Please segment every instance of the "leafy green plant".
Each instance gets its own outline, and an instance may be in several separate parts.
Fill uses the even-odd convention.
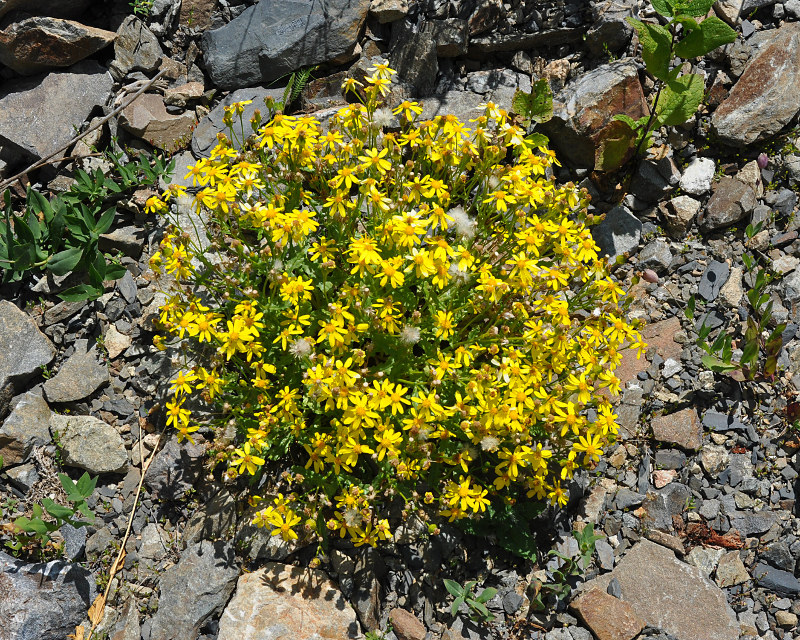
[[[31,518],[23,516],[15,519],[10,529],[15,540],[6,542],[7,546],[16,552],[36,542],[42,549],[52,541],[50,535],[61,528],[65,523],[77,528],[87,526],[94,522],[94,516],[89,509],[86,500],[93,493],[98,478],[90,478],[89,473],[84,473],[76,484],[66,474],[60,473],[59,479],[72,505],[68,506],[58,504],[49,498],[44,498],[41,505],[33,504]],[[86,520],[75,519],[78,514],[82,515]]]
[[[141,17],[148,17],[153,4],[153,0],[132,0],[129,4],[132,9],[134,14]]]
[[[698,20],[707,14],[715,0],[653,0],[653,8],[668,20],[666,26],[655,23],[647,23],[630,17],[626,19],[637,32],[642,48],[642,56],[648,73],[656,80],[656,92],[648,114],[636,120],[624,114],[615,115],[614,141],[601,151],[596,166],[604,170],[615,165],[621,166],[620,161],[634,149],[636,155],[651,145],[652,133],[661,127],[682,124],[694,115],[703,99],[705,85],[701,74],[681,73],[684,60],[701,57],[718,47],[734,41],[737,35],[725,22],[714,16]],[[672,60],[679,58],[678,64],[673,67]]]
[[[540,79],[532,84],[531,92],[527,93],[518,89],[512,99],[512,109],[521,119],[524,126],[529,127],[549,121],[553,115],[553,95],[547,79]],[[549,139],[543,134],[534,132],[525,139],[534,146],[545,146],[549,145]]]
[[[603,535],[594,533],[594,524],[589,523],[581,530],[573,529],[573,536],[578,544],[578,553],[577,558],[568,556],[556,550],[550,550],[547,556],[559,558],[562,562],[561,566],[553,572],[553,582],[543,583],[535,578],[529,586],[529,597],[535,610],[545,610],[547,597],[552,596],[559,600],[563,600],[570,594],[572,587],[569,583],[569,579],[574,576],[582,575],[588,568],[595,550],[596,541],[604,537]]]
[[[462,585],[450,579],[445,579],[444,584],[446,588],[455,598],[451,607],[451,612],[453,616],[457,615],[458,610],[462,604],[466,604],[470,611],[469,617],[474,621],[487,623],[494,620],[494,615],[489,611],[485,605],[497,593],[497,589],[491,587],[485,588],[479,595],[473,595],[473,589],[477,585],[477,581],[470,581]]]

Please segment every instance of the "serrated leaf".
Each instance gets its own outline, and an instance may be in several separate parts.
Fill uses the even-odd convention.
[[[635,28],[642,46],[642,56],[648,72],[655,77],[665,81],[668,81],[671,44],[671,36],[668,30],[659,25],[644,22],[629,17],[625,19]]]
[[[699,74],[685,74],[666,85],[656,106],[657,119],[660,125],[672,126],[684,123],[695,114],[703,98],[704,90],[704,80]]]
[[[653,0],[652,3],[653,7],[657,12],[663,16],[668,17],[672,17],[674,12],[672,6],[668,0]]]
[[[697,17],[706,16],[716,0],[691,0],[688,2],[675,3],[676,13],[682,13],[690,16]]]
[[[553,114],[553,96],[550,88],[549,83],[546,79],[542,79],[533,83],[530,94],[520,90],[516,91],[512,99],[512,109],[524,118],[528,122],[533,121],[538,123],[542,123],[551,119]]]
[[[614,171],[622,167],[633,154],[637,135],[628,122],[617,120],[611,122],[603,131],[601,138],[595,152],[595,170],[607,172]]]
[[[705,20],[683,38],[675,47],[675,54],[683,58],[689,59],[703,56],[720,46],[736,41],[737,33],[730,26],[717,17],[710,17]]]

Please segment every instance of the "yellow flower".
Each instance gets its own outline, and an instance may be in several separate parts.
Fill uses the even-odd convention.
[[[234,450],[234,458],[230,461],[233,467],[239,466],[238,473],[241,474],[246,470],[249,474],[254,475],[257,473],[258,467],[262,466],[265,462],[264,458],[258,456],[251,452],[251,446],[249,442],[245,442],[242,447]]]
[[[437,311],[434,320],[434,326],[436,327],[435,334],[438,337],[442,339],[446,339],[454,333],[455,323],[453,313],[449,311]]]

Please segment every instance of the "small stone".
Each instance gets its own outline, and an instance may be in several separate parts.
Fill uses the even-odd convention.
[[[659,209],[665,221],[665,225],[671,237],[675,239],[682,239],[685,237],[701,207],[701,203],[697,200],[687,195],[681,195],[659,205]]]
[[[184,107],[192,100],[198,100],[203,97],[204,91],[204,85],[200,82],[191,82],[167,89],[164,93],[164,104],[173,106]]]
[[[709,444],[704,446],[699,455],[700,462],[704,469],[710,476],[715,477],[721,472],[728,463],[729,455],[727,449],[719,445]]]
[[[698,546],[692,549],[686,557],[686,562],[701,569],[706,576],[710,578],[721,558],[725,553],[724,549],[709,548]]]
[[[698,287],[698,295],[708,302],[712,302],[716,299],[725,283],[726,283],[730,274],[730,266],[726,263],[716,261],[712,261],[708,266],[701,277]]]
[[[798,616],[790,611],[777,611],[775,614],[775,618],[777,623],[780,627],[787,628],[793,628],[797,626],[798,622]]]
[[[109,325],[104,335],[103,343],[108,353],[109,358],[112,360],[116,358],[131,346],[132,341],[130,337],[119,332],[114,325]]]
[[[128,131],[157,147],[166,150],[173,150],[180,140],[187,138],[191,133],[196,123],[194,114],[190,112],[185,112],[179,115],[174,115],[167,112],[163,98],[156,94],[143,94],[121,112],[119,121],[121,126]]]
[[[392,630],[399,640],[425,640],[426,632],[425,626],[412,613],[400,608],[394,608],[389,615],[389,619],[392,624]]]
[[[653,473],[653,480],[654,486],[658,489],[660,489],[671,483],[677,476],[677,472],[674,470],[655,470]]]
[[[685,548],[683,543],[680,538],[656,529],[648,529],[645,537],[649,540],[674,551],[682,556],[685,554]]]
[[[0,427],[0,453],[5,467],[24,463],[30,455],[34,447],[44,445],[50,442],[51,438],[48,424],[51,412],[40,391],[32,391],[16,397],[11,402],[12,411]]]
[[[622,205],[618,205],[607,212],[603,221],[598,225],[592,228],[592,234],[601,251],[612,259],[619,255],[637,250],[641,237],[642,223],[628,208]]]
[[[700,196],[704,195],[710,191],[713,178],[716,170],[716,166],[714,160],[707,158],[696,158],[687,166],[682,175],[679,185],[681,190],[686,193],[691,195]]]
[[[645,495],[633,491],[623,486],[615,496],[616,509],[625,510],[640,506],[645,499]]]
[[[599,589],[592,589],[583,593],[570,604],[570,608],[575,611],[599,640],[631,640],[645,627],[646,622],[638,616],[632,606],[628,603],[612,596]]]
[[[730,268],[730,274],[727,280],[720,290],[719,295],[729,308],[737,308],[742,299],[744,292],[742,285],[743,269],[737,266]]]
[[[716,581],[719,587],[724,588],[744,583],[750,580],[750,576],[746,569],[738,551],[731,551],[720,557],[716,570]]]
[[[687,450],[696,451],[702,446],[702,427],[695,409],[689,408],[664,416],[658,416],[651,421],[654,437],[658,441],[677,445]]]
[[[729,226],[749,216],[753,211],[757,202],[755,192],[751,187],[730,176],[722,176],[706,206],[705,210],[701,215],[699,222],[701,231],[706,232],[715,231]]]
[[[384,24],[396,21],[405,17],[408,13],[409,9],[407,0],[372,0],[369,7],[370,14],[377,19],[380,24]]]
[[[751,574],[761,587],[779,594],[789,596],[797,596],[800,592],[800,582],[792,573],[774,568],[763,563],[758,563]]]
[[[658,273],[665,273],[669,268],[672,261],[672,252],[669,243],[663,239],[657,238],[645,246],[639,253],[638,258],[640,268],[649,268],[653,269]]]

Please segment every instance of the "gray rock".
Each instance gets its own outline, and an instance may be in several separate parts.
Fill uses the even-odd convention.
[[[414,96],[425,97],[433,93],[438,72],[437,46],[430,31],[423,29],[416,31],[406,23],[400,29],[393,28],[392,40],[389,55],[390,65],[398,72],[398,76],[405,83],[412,88]]]
[[[43,391],[48,402],[55,403],[62,403],[71,402],[83,399],[91,395],[110,380],[107,366],[98,360],[96,349],[92,349],[85,353],[75,352],[68,360],[64,362],[55,376],[45,381]]]
[[[21,9],[29,13],[37,15],[68,18],[78,18],[87,8],[91,4],[91,0],[0,0],[0,17],[15,9]]]
[[[85,551],[87,536],[86,528],[82,527],[77,528],[65,523],[59,530],[64,539],[64,552],[67,558],[73,561],[79,560]]]
[[[641,162],[631,183],[630,192],[645,203],[657,203],[669,194],[679,184],[680,174],[671,157],[666,157],[656,160],[646,159]]]
[[[86,614],[96,595],[96,586],[92,574],[82,567],[59,561],[29,564],[0,551],[0,586],[3,595],[0,599],[0,618],[3,622],[0,628],[0,638],[11,640],[62,640],[75,631],[75,627],[84,621]]]
[[[669,242],[661,238],[657,238],[644,246],[637,256],[640,268],[647,268],[652,269],[658,273],[663,274],[668,270],[672,260],[672,254]]]
[[[616,52],[628,43],[632,34],[632,27],[626,22],[626,18],[638,16],[637,3],[630,0],[603,0],[592,3],[592,14],[591,27],[586,35],[586,46],[593,55],[600,56],[607,51]]]
[[[727,281],[730,274],[730,268],[727,263],[716,261],[712,261],[707,267],[701,277],[698,287],[698,295],[708,302],[714,301]]]
[[[50,154],[70,141],[74,135],[74,129],[80,127],[96,107],[103,106],[110,95],[113,82],[111,76],[94,61],[83,61],[65,71],[53,72],[45,76],[35,76],[5,83],[0,93],[0,146],[11,145],[28,159],[39,159]],[[40,121],[31,117],[31,113],[58,113],[58,126],[42,126]]]
[[[5,467],[21,464],[27,460],[35,446],[42,446],[50,442],[51,438],[49,429],[50,409],[39,391],[32,391],[16,397],[11,402],[11,412],[0,427],[0,453]]]
[[[673,239],[679,240],[685,237],[700,209],[701,203],[687,195],[681,195],[659,205],[659,209],[664,219],[666,230]]]
[[[629,252],[634,252],[638,247],[641,238],[642,222],[632,214],[630,210],[623,205],[617,205],[605,214],[605,219],[599,224],[592,228],[592,235],[602,253],[607,255],[612,259],[619,255]]]
[[[369,8],[369,13],[381,24],[390,23],[402,19],[408,14],[409,8],[407,0],[371,0]]]
[[[425,24],[425,28],[428,29],[436,47],[436,56],[444,58],[451,58],[466,55],[468,48],[468,42],[469,36],[467,20],[456,18],[441,20],[433,20]]]
[[[263,115],[266,111],[264,100],[269,97],[276,101],[282,99],[284,91],[283,87],[267,89],[255,87],[236,91],[231,94],[198,123],[193,133],[191,146],[193,154],[198,158],[209,156],[211,151],[217,144],[217,134],[228,130],[223,121],[225,107],[237,102],[251,100],[252,104],[246,105],[242,115],[246,127],[256,109],[260,109]],[[242,146],[240,141],[234,140],[234,147],[238,149]],[[180,181],[184,176],[178,176],[176,170],[175,179]]]
[[[735,512],[728,514],[730,519],[731,527],[739,531],[743,536],[748,537],[760,535],[766,533],[778,519],[777,515],[771,511],[758,511],[756,512]]]
[[[718,563],[716,571],[716,583],[722,588],[729,587],[749,581],[750,577],[741,559],[738,551],[730,551],[721,557]]]
[[[132,71],[141,71],[147,73],[155,71],[160,65],[163,53],[157,37],[135,15],[129,15],[119,27],[114,44],[115,58],[110,67],[111,72],[120,79]]]
[[[120,227],[100,236],[99,241],[100,251],[111,252],[121,251],[126,256],[138,260],[143,250],[146,240],[146,233],[144,229],[134,226]]]
[[[709,409],[703,416],[702,422],[704,427],[719,432],[732,431],[746,431],[746,426],[733,415],[726,415]]]
[[[679,184],[681,190],[686,193],[691,195],[700,196],[704,195],[710,191],[713,178],[716,170],[716,166],[714,160],[710,158],[696,158],[689,163],[682,175]]]
[[[362,547],[356,558],[353,576],[353,590],[350,600],[364,628],[371,629],[378,628],[381,617],[381,603],[383,599],[382,587],[379,578],[386,570],[383,562],[376,549],[369,547]]]
[[[49,365],[55,356],[55,348],[47,337],[41,333],[30,317],[10,302],[3,300],[0,304],[0,417],[5,414],[10,400],[17,390],[43,367]],[[4,118],[0,107],[0,121]]]
[[[795,596],[800,594],[800,582],[791,572],[780,570],[763,563],[758,563],[752,572],[752,576],[761,587],[779,594],[789,596]]]
[[[158,452],[145,477],[144,483],[160,496],[172,499],[180,498],[198,479],[202,470],[203,456],[205,452],[205,448],[201,443],[193,444],[185,442],[181,445],[174,439],[169,439],[164,447]]]
[[[786,542],[782,541],[776,541],[768,546],[760,555],[759,558],[775,567],[786,571],[793,572],[795,567],[795,561]]]
[[[642,540],[623,557],[613,571],[586,583],[585,590],[596,587],[605,593],[612,579],[619,581],[621,598],[632,606],[634,612],[652,626],[657,627],[681,640],[737,640],[739,636],[739,626],[723,592],[703,574],[700,569],[684,563],[675,558],[673,551],[653,542]]]
[[[209,618],[221,612],[234,590],[239,573],[233,549],[227,542],[201,541],[184,551],[179,562],[164,572],[159,581],[160,594],[158,611],[151,619],[150,640],[196,640],[200,629]]]
[[[643,494],[635,492],[630,489],[624,487],[616,494],[615,501],[616,508],[620,510],[625,510],[637,507],[642,504],[646,496]]]
[[[262,0],[222,27],[204,32],[202,43],[206,67],[215,85],[224,89],[232,89],[271,82],[303,67],[328,62],[353,51],[369,7],[369,0],[312,0],[308,1],[290,0]]]
[[[485,98],[481,95],[468,91],[455,89],[437,93],[423,101],[423,111],[419,118],[424,119],[431,119],[437,116],[451,114],[457,116],[461,121],[465,122],[480,115],[479,105],[485,102]]]
[[[743,0],[718,0],[714,5],[714,9],[717,15],[724,20],[731,26],[736,27],[740,13],[742,8]]]
[[[236,525],[236,507],[235,500],[227,490],[222,489],[212,498],[203,504],[191,517],[185,527],[180,541],[184,547],[204,539],[217,539],[221,538]]]
[[[699,220],[700,231],[707,232],[715,231],[729,226],[751,215],[756,205],[756,196],[754,190],[749,186],[729,176],[723,176],[717,185]]]
[[[40,477],[36,469],[35,463],[26,463],[17,466],[4,468],[4,471],[9,478],[11,484],[24,493],[26,493],[39,481]]]
[[[612,570],[614,565],[614,552],[613,548],[606,540],[601,538],[595,542],[595,547],[601,568],[607,571]]]
[[[130,271],[126,271],[123,277],[116,282],[116,287],[117,289],[128,304],[131,304],[135,302],[137,298],[137,286]]]
[[[724,549],[720,549],[709,547],[697,546],[692,549],[686,557],[686,562],[699,568],[706,577],[710,577],[716,568],[720,560],[725,553]]]
[[[681,515],[685,509],[687,499],[690,495],[690,489],[685,485],[675,482],[669,484],[663,488],[649,492],[643,506],[645,510],[648,527],[671,533],[674,529],[672,517],[676,515]]]
[[[721,141],[732,146],[741,146],[772,137],[793,119],[800,109],[800,94],[796,90],[800,77],[800,25],[796,23],[786,23],[781,27],[766,33],[767,42],[758,50],[727,97],[717,108],[712,117],[712,125]]]
[[[129,457],[123,440],[116,429],[99,419],[92,416],[79,416],[52,414],[50,421],[50,430],[58,433],[64,456],[64,463],[68,466],[81,468],[93,475],[105,473],[124,473],[129,466]]]

